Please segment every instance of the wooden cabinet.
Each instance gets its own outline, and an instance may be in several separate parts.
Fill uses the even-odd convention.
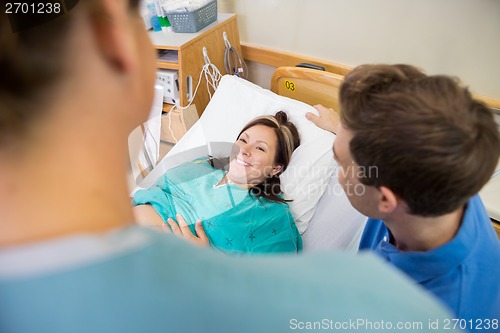
[[[177,52],[177,62],[172,62],[158,61],[157,66],[159,68],[178,70],[179,82],[180,102],[181,106],[186,106],[189,102],[189,96],[193,94],[199,80],[201,70],[205,63],[203,55],[203,47],[207,49],[209,59],[219,70],[224,76],[224,59],[225,45],[222,33],[226,32],[230,43],[241,53],[236,14],[225,14],[219,13],[218,20],[196,33],[150,32],[150,37],[155,48],[160,52],[166,50]],[[194,98],[193,102],[200,117],[210,99],[207,88],[204,76],[201,76],[202,81]],[[164,104],[164,111],[167,112],[173,107],[169,104]]]
[[[499,239],[500,239],[500,222],[498,221],[492,220],[493,226],[496,232]]]
[[[202,68],[205,64],[202,48],[206,48],[211,62],[218,68],[222,75],[225,75],[224,62],[224,55],[226,48],[223,36],[225,31],[231,44],[241,55],[241,51],[236,14],[218,14],[218,20],[196,33],[175,33],[171,31],[149,32],[150,39],[158,52],[169,51],[169,61],[157,61],[157,68],[174,70],[178,71],[180,106],[184,107],[189,104],[189,95],[193,96]],[[203,75],[202,81],[190,107],[185,109],[176,108],[172,110],[173,105],[164,103],[159,136],[161,144],[155,143],[155,148],[159,148],[159,156],[150,156],[131,161],[131,167],[130,184],[136,184],[146,176],[149,172],[165,155],[199,118],[203,112],[210,99],[207,89],[207,84]],[[130,156],[140,156],[140,147],[144,144],[145,132],[143,125],[129,138],[129,144]]]
[[[151,40],[158,53],[167,51],[169,61],[157,60],[157,67],[178,71],[180,105],[184,107],[189,104],[190,98],[194,95],[193,103],[195,108],[182,109],[175,108],[171,113],[172,104],[163,103],[163,112],[169,113],[162,116],[160,151],[160,160],[199,118],[210,100],[210,96],[207,90],[207,83],[204,75],[200,76],[202,81],[195,95],[194,94],[202,69],[205,64],[203,48],[206,48],[210,62],[218,68],[222,75],[226,74],[224,67],[224,56],[226,48],[223,36],[225,32],[231,45],[241,54],[241,49],[236,14],[220,14],[217,20],[198,32],[193,33],[157,32],[149,32]]]
[[[160,142],[159,153],[159,159],[163,158],[175,144],[194,124],[199,118],[195,105],[191,104],[188,108],[181,110],[176,108],[171,110],[167,113],[163,113],[161,120]]]

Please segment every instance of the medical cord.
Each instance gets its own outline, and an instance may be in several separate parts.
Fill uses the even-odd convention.
[[[228,43],[226,43],[226,48],[224,54],[224,64],[225,70],[227,74],[235,75],[242,78],[246,79],[248,75],[248,69],[246,64],[244,60],[236,48],[235,48]]]
[[[168,118],[169,124],[168,128],[176,144],[178,141],[175,136],[171,127],[171,112],[175,109],[183,110],[188,108],[192,103],[196,95],[201,82],[203,74],[207,83],[207,91],[211,100],[212,94],[210,91],[210,87],[214,92],[217,88],[222,77],[222,75],[216,66],[211,63],[212,62],[207,62],[202,68],[200,72],[199,79],[193,94],[189,101],[188,105],[183,107],[179,105],[175,104],[172,108],[168,113]]]

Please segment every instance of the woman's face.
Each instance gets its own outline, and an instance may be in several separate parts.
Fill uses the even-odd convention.
[[[232,152],[228,175],[229,180],[239,185],[246,184],[250,187],[264,182],[266,178],[276,174],[283,168],[279,165],[275,165],[275,159],[278,142],[275,132],[272,128],[262,125],[256,125],[247,129],[240,135],[235,144]]]

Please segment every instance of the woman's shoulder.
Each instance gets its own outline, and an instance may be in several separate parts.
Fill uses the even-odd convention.
[[[203,156],[198,158],[197,158],[189,162],[187,162],[195,165],[210,164],[208,156]]]
[[[208,157],[200,157],[188,162],[183,163],[176,167],[170,169],[166,172],[164,176],[172,181],[179,181],[183,179],[190,179],[193,177],[211,173],[215,170],[210,163]]]
[[[280,200],[274,200],[263,195],[258,195],[258,192],[252,192],[250,190],[250,196],[255,200],[259,202],[262,206],[267,207],[272,207],[284,209],[288,209],[289,207],[289,203],[288,205],[289,200],[286,200],[282,192],[276,195],[276,197]],[[260,191],[262,189],[257,189],[257,191]]]
[[[186,169],[213,169],[213,167],[210,162],[208,156],[203,156],[190,161],[186,162],[182,164],[175,168]]]
[[[271,200],[261,196],[259,197],[253,196],[255,195],[250,195],[255,202],[258,207],[263,210],[269,212],[274,212],[279,213],[282,215],[286,215],[290,214],[290,207],[287,202],[283,202],[279,201]]]

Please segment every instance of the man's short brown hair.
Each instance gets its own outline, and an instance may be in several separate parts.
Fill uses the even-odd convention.
[[[411,214],[423,216],[439,216],[456,210],[480,190],[492,175],[500,155],[500,138],[497,126],[489,109],[479,101],[473,99],[467,88],[462,87],[456,79],[446,76],[428,76],[414,67],[406,65],[365,65],[356,68],[347,75],[340,90],[341,122],[354,133],[349,146],[354,160],[358,165],[365,168],[376,167],[378,172],[374,174],[368,174],[359,180],[364,184],[377,187],[386,186],[407,203]]]

